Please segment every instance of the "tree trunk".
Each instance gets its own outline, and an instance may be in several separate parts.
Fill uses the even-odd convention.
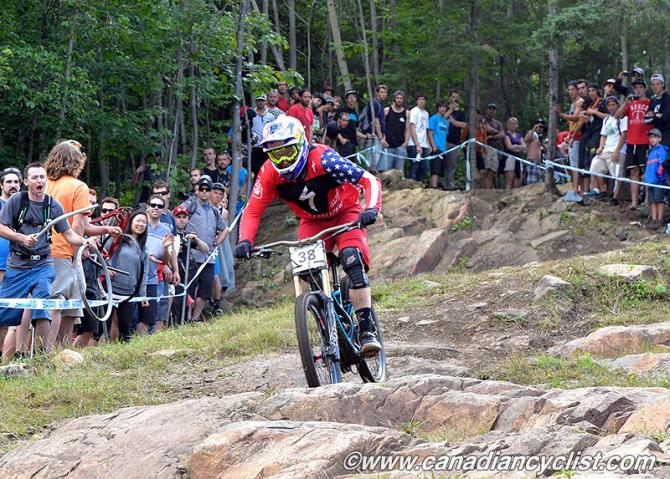
[[[556,156],[556,136],[557,116],[554,110],[554,105],[558,103],[558,92],[559,88],[558,75],[558,51],[556,45],[555,32],[553,29],[550,34],[549,65],[549,86],[550,96],[548,118],[548,160],[553,161]],[[553,168],[548,168],[545,172],[545,191],[552,194],[557,195],[558,191],[555,184],[554,173]],[[549,6],[549,16],[554,17],[558,15],[558,0],[551,0]]]
[[[295,0],[288,0],[289,34],[289,67],[293,70],[297,70],[297,53],[296,30],[296,21],[295,4]]]
[[[267,42],[263,41],[260,47],[260,62],[263,66],[267,64],[267,51],[268,47]],[[261,7],[263,16],[269,19],[269,0],[262,0]]]
[[[358,13],[363,40],[364,67],[365,71],[369,102],[368,101],[370,115],[370,119],[373,133],[376,133],[375,126],[374,94],[371,80],[370,63],[370,58],[368,48],[366,29],[361,0],[357,0],[358,9]],[[371,162],[371,167],[377,166]]]
[[[345,56],[339,27],[338,18],[335,8],[334,0],[327,0],[328,16],[330,26],[333,37],[333,41],[335,49],[335,53],[345,89],[346,90],[353,89]]]
[[[56,141],[61,139],[62,128],[64,124],[68,101],[69,81],[71,76],[73,51],[75,39],[76,16],[72,16],[71,23],[70,33],[66,58],[66,62],[64,76],[63,95],[61,108],[59,114],[59,120],[56,137]]]
[[[621,20],[621,31],[620,35],[621,41],[621,54],[622,70],[626,72],[629,68],[629,55],[627,37],[627,30],[626,15],[622,15]]]
[[[270,49],[273,54],[276,63],[279,70],[283,72],[286,70],[285,65],[283,59],[283,55],[282,50],[275,45],[269,45]],[[277,7],[276,0],[272,0],[273,8],[274,25],[275,31],[277,35],[281,35],[279,24],[279,16]],[[252,6],[257,13],[261,11],[258,6],[256,0],[252,0]],[[269,17],[269,12],[265,11],[264,10],[264,14]],[[262,0],[265,2],[268,0]]]
[[[229,210],[234,217],[239,194],[239,180],[241,161],[241,140],[240,101],[243,96],[242,79],[242,69],[244,46],[244,33],[247,14],[248,4],[247,0],[242,0],[240,7],[237,36],[236,34],[236,55],[235,86],[235,100],[232,113],[233,122],[232,175],[230,189]],[[237,240],[239,227],[231,233],[231,243],[235,244]]]
[[[469,138],[474,140],[476,133],[477,122],[476,113],[479,97],[478,54],[478,44],[477,31],[478,13],[476,0],[471,0],[470,5],[470,10],[469,27],[472,46],[470,68],[470,84],[469,111]],[[473,169],[471,163],[476,157],[475,143],[471,142],[468,146],[469,152],[469,163],[471,164],[466,165],[471,173]],[[467,179],[469,188],[471,188],[472,173]]]
[[[316,0],[312,0],[310,7],[306,28],[307,52],[307,88],[311,90],[311,28],[311,24]]]
[[[378,21],[377,17],[375,4],[375,0],[369,0],[371,23],[372,56],[372,73],[376,82],[380,72],[379,50],[378,37]]]
[[[190,62],[189,71],[189,76],[191,81],[190,90],[190,102],[192,127],[191,158],[191,168],[195,168],[197,162],[198,154],[199,131],[198,126],[198,97],[195,66],[193,62],[193,58],[195,47],[192,33],[189,45]]]
[[[396,3],[396,0],[389,0],[389,27],[391,31],[395,33],[397,29]]]

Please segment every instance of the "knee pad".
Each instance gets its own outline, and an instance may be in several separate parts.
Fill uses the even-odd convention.
[[[351,289],[360,289],[369,287],[369,283],[367,275],[365,271],[365,265],[363,261],[361,252],[358,248],[352,247],[345,247],[340,253],[340,261],[343,267],[343,269],[349,278],[351,283]]]

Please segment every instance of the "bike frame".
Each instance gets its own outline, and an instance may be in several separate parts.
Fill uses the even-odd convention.
[[[303,292],[303,280],[306,276],[310,294],[315,294],[321,299],[326,315],[324,329],[327,335],[324,352],[331,362],[331,372],[333,384],[341,382],[342,376],[338,329],[338,324],[348,342],[354,350],[358,349],[352,342],[354,324],[350,321],[350,330],[347,334],[336,311],[336,305],[350,318],[349,313],[345,311],[341,296],[339,277],[336,264],[332,263],[328,268],[316,270],[310,270],[304,273],[293,276],[295,295],[297,299]],[[270,248],[277,246],[299,247],[308,245],[316,242],[329,233],[335,235],[359,227],[356,221],[326,229],[311,237],[296,241],[280,241],[263,245],[257,249],[257,254],[262,256],[264,253],[271,252]],[[331,288],[331,273],[333,282]]]

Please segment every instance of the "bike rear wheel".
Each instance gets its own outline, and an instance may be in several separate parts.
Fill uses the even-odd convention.
[[[387,378],[387,372],[385,350],[383,331],[374,307],[375,306],[371,306],[374,331],[381,346],[380,350],[375,356],[367,357],[362,357],[357,366],[359,374],[364,382],[384,382]],[[350,301],[349,295],[350,283],[349,277],[345,276],[341,282],[342,301],[346,303]]]
[[[316,387],[333,383],[331,360],[325,354],[327,341],[326,326],[326,313],[320,299],[315,294],[307,292],[302,294],[296,299],[295,314],[295,324],[299,350],[305,376],[309,387]]]

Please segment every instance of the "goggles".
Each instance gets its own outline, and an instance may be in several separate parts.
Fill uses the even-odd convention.
[[[290,163],[295,162],[298,156],[299,151],[297,145],[294,144],[274,149],[267,152],[269,158],[274,164],[279,165],[285,162]]]

